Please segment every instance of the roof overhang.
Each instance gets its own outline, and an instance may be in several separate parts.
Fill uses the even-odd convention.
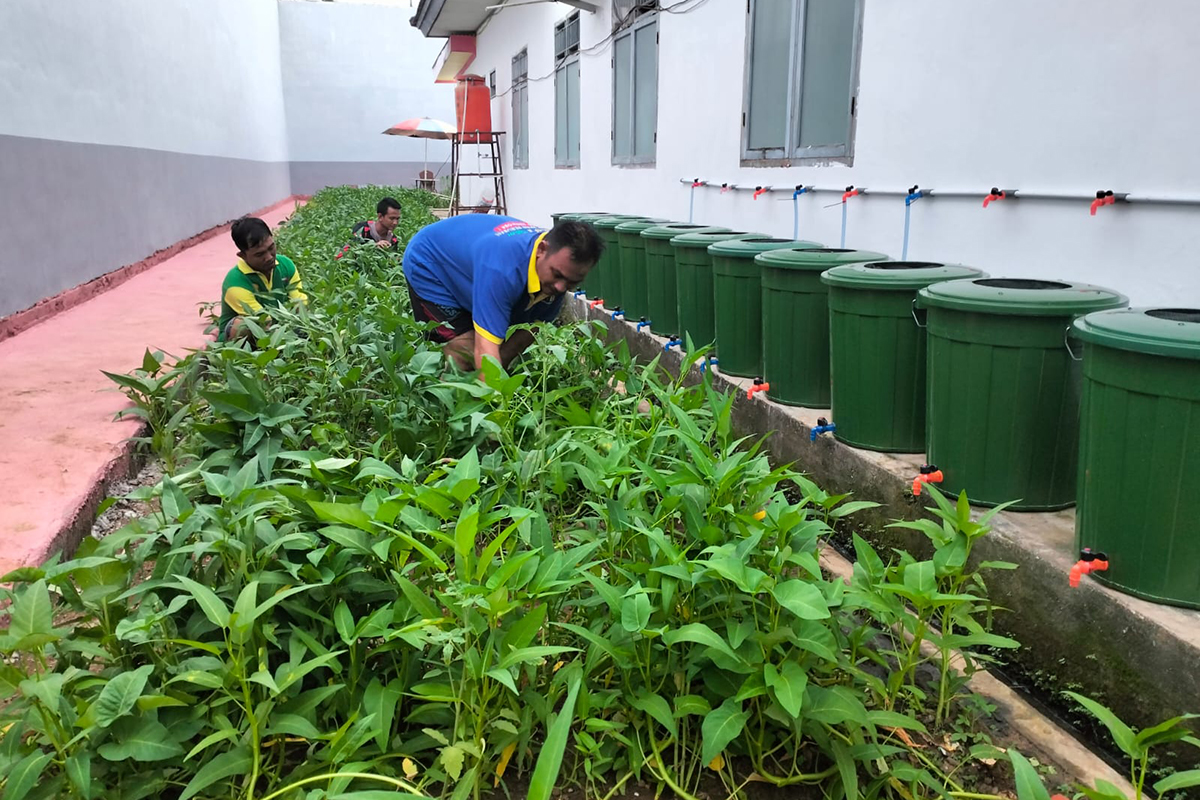
[[[446,43],[439,54],[434,64],[435,83],[456,83],[474,60],[476,55],[476,39],[474,35],[456,34],[447,37]]]
[[[500,0],[420,0],[416,13],[410,22],[427,37],[441,38],[459,34],[475,34],[491,13],[488,6],[498,5]]]

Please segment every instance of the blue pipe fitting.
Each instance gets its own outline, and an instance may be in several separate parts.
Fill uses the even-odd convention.
[[[911,206],[911,204],[925,196],[923,192],[919,190],[918,186],[915,185],[909,189],[909,194],[906,196],[905,201],[906,206]]]
[[[822,417],[817,419],[817,426],[811,429],[810,436],[810,441],[815,442],[818,436],[827,433],[831,433],[836,431],[836,424],[830,423],[826,418]]]
[[[578,298],[581,296],[585,295],[585,290],[577,290],[573,292],[573,297]]]
[[[648,327],[652,324],[650,320],[643,316],[637,324],[635,329],[640,332],[643,327]]]
[[[793,199],[797,198],[801,195],[810,191],[810,188],[802,185],[797,185],[794,191],[793,195]]]
[[[664,352],[669,352],[674,347],[678,346],[682,351],[682,340],[676,335],[672,335],[664,346]]]
[[[704,373],[709,365],[719,365],[719,359],[715,357],[708,357],[701,363],[700,368],[701,373]]]
[[[625,313],[619,305],[611,314],[611,319],[615,320],[619,317],[624,320],[625,316]]]

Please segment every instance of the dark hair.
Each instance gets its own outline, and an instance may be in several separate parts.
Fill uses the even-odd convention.
[[[544,239],[548,252],[553,253],[564,247],[570,248],[572,260],[578,264],[596,265],[606,246],[594,227],[589,223],[577,221],[563,221],[553,227]]]
[[[262,243],[272,236],[269,226],[262,219],[247,216],[238,219],[232,224],[230,234],[239,252],[246,252]]]
[[[376,207],[377,215],[382,216],[390,209],[401,210],[401,206],[398,201],[391,197],[383,197],[378,203]]]

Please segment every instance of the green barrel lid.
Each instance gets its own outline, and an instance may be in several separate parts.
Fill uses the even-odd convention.
[[[675,247],[694,248],[706,248],[713,243],[722,241],[752,238],[764,238],[767,234],[735,231],[717,231],[713,232],[694,232],[681,234],[671,239],[670,244]]]
[[[663,219],[653,218],[636,215],[610,215],[595,221],[594,226],[598,228],[609,229],[614,229],[619,225],[626,222],[633,222],[637,221],[648,222],[655,224],[662,224],[669,221]]]
[[[801,248],[802,247],[817,248],[824,247],[820,243],[802,240],[765,237],[756,237],[752,238],[727,240],[714,243],[707,249],[711,255],[738,257],[750,259],[760,253],[773,250]]]
[[[559,215],[560,220],[582,221],[583,217],[592,218],[601,218],[613,215],[608,212],[567,212]]]
[[[641,233],[642,237],[656,239],[671,239],[678,235],[685,233],[704,233],[729,232],[728,228],[690,223],[667,223],[644,229]]]
[[[1129,299],[1116,291],[1088,284],[1030,279],[990,278],[979,278],[935,283],[920,290],[919,297],[921,305],[982,313],[1019,316],[1075,316],[1094,311],[1126,307]]]
[[[638,234],[647,229],[660,226],[664,224],[670,224],[660,220],[640,219],[626,222],[616,225],[616,229],[619,233]]]
[[[823,271],[841,264],[860,262],[875,262],[888,260],[888,256],[877,252],[848,249],[817,247],[819,248],[794,247],[767,251],[756,256],[755,261],[760,265],[778,268],[811,271]]]
[[[985,272],[965,265],[917,261],[880,261],[837,266],[822,273],[821,280],[828,285],[875,290],[917,290],[934,283],[950,280],[988,277]]]
[[[1094,312],[1075,320],[1074,327],[1076,334],[1085,341],[1113,348],[1142,353],[1179,358],[1200,360],[1200,308],[1138,308]]]

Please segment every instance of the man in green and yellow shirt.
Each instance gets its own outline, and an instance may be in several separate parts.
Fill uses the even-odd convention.
[[[248,334],[242,323],[243,316],[260,314],[266,307],[278,307],[285,290],[289,299],[307,305],[307,297],[302,288],[301,277],[295,264],[288,257],[276,254],[276,246],[269,227],[263,220],[252,217],[244,217],[232,223],[231,236],[238,249],[238,263],[227,273],[222,286],[222,311],[218,325],[218,341],[231,341]]]

